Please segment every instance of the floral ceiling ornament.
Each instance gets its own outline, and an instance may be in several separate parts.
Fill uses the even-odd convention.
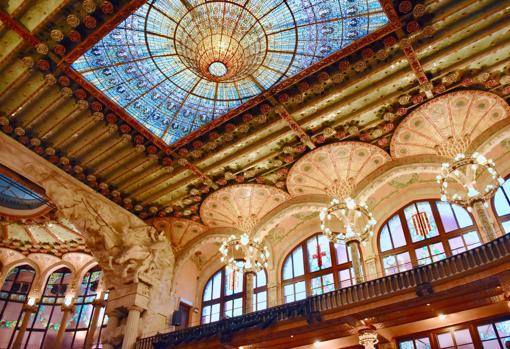
[[[357,201],[354,197],[355,189],[359,182],[382,165],[390,160],[389,155],[377,146],[361,142],[340,142],[321,147],[302,157],[291,169],[287,178],[287,187],[292,195],[315,194],[326,194],[331,200],[329,206],[321,210],[319,217],[321,221],[321,229],[324,235],[333,243],[366,242],[373,234],[373,227],[376,223],[366,203]]]
[[[486,204],[503,181],[496,170],[494,162],[482,154],[475,152],[471,148],[474,141],[483,133],[492,129],[497,129],[497,123],[507,121],[510,114],[510,108],[505,101],[493,93],[471,90],[447,93],[424,104],[412,112],[397,128],[391,141],[391,152],[393,157],[397,158],[411,156],[438,155],[447,159],[442,165],[436,181],[440,184],[441,200],[461,205],[471,211],[473,207],[479,203]]]

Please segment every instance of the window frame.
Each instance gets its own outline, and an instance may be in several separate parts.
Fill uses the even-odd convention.
[[[12,291],[12,284],[9,291],[0,291],[3,293],[7,293],[7,297],[4,302],[0,307],[0,319],[3,319],[4,313],[7,307],[10,302],[17,303],[24,305],[27,300],[34,282],[37,277],[37,272],[31,265],[27,264],[23,264],[12,268],[7,273],[7,277],[3,281],[2,285],[0,285],[0,289],[2,289],[7,279],[11,272],[15,270],[16,275],[14,276],[13,283],[14,284],[23,270],[29,271],[33,273],[31,281],[26,292],[27,293],[21,292]],[[18,332],[22,320],[22,316],[24,312],[21,306],[18,316],[17,322],[11,332],[10,337],[8,344],[8,348],[10,348]],[[11,295],[23,296],[25,298],[22,300],[11,300]]]
[[[351,257],[347,246],[345,246],[348,260],[349,261],[338,264],[339,259],[335,245],[331,242],[329,242],[330,253],[332,260],[332,266],[328,268],[318,270],[314,272],[310,271],[309,256],[307,245],[309,240],[314,238],[316,239],[323,234],[319,232],[307,237],[294,246],[287,254],[282,263],[280,272],[281,290],[282,298],[285,303],[285,295],[284,291],[286,285],[294,284],[304,280],[305,283],[306,297],[313,295],[312,283],[312,279],[330,274],[333,274],[334,284],[335,289],[341,289],[340,271],[347,269],[350,272],[352,285],[356,284],[354,276],[350,271],[353,267]],[[289,258],[293,258],[293,254],[300,246],[302,250],[304,274],[302,275],[285,280],[283,279],[285,266]],[[360,258],[363,259],[362,252],[360,248]]]
[[[228,301],[232,301],[236,299],[242,298],[242,314],[245,314],[245,310],[247,298],[246,286],[247,282],[246,277],[246,273],[243,273],[242,280],[242,291],[228,295],[225,294],[226,273],[226,266],[224,266],[211,275],[211,276],[204,285],[201,298],[200,317],[200,324],[205,324],[203,321],[203,311],[204,307],[211,306],[218,304],[220,305],[219,316],[218,320],[207,322],[210,323],[228,318],[225,315],[225,306]],[[205,293],[207,286],[214,278],[219,273],[221,273],[220,286],[220,297],[206,301],[204,299]],[[264,286],[256,287],[256,274],[254,277],[254,282],[253,295],[266,291],[266,297],[268,297],[268,289],[267,285],[268,277],[267,272],[264,268],[266,282]],[[211,289],[211,296],[213,291]]]
[[[412,268],[420,266],[415,250],[441,242],[447,258],[453,255],[449,242],[450,238],[461,237],[465,234],[473,231],[477,233],[480,243],[483,243],[475,220],[472,214],[466,210],[470,217],[473,223],[471,226],[461,228],[457,217],[454,212],[454,217],[459,228],[448,232],[445,229],[438,209],[436,203],[441,201],[438,199],[424,199],[411,201],[394,212],[384,222],[381,226],[377,235],[377,246],[379,254],[379,261],[384,275],[393,275],[391,274],[386,274],[386,270],[384,266],[384,258],[391,256],[395,256],[407,252],[409,253]],[[437,228],[439,234],[433,237],[427,238],[417,242],[413,242],[404,210],[411,205],[415,205],[421,202],[427,202],[431,209]],[[381,243],[381,235],[384,229],[391,219],[396,216],[399,217],[406,244],[400,247],[393,248],[382,252]],[[390,239],[392,239],[391,230],[389,233]],[[393,240],[391,240],[393,246]]]
[[[503,215],[499,216],[497,213],[495,202],[495,193],[494,195],[490,201],[491,201],[491,205],[492,211],[498,223],[502,233],[505,235],[505,229],[503,225],[503,223],[508,222],[510,221],[510,213]],[[504,189],[503,185],[502,184],[498,190],[500,190],[501,189],[503,194],[506,199],[508,204],[510,205],[510,193],[507,193]],[[505,178],[505,183],[510,180],[510,175],[506,177]]]
[[[400,348],[400,343],[402,342],[414,340],[427,337],[429,340],[431,349],[440,349],[437,337],[437,335],[444,333],[451,333],[457,330],[468,329],[472,339],[473,346],[476,348],[483,348],[483,342],[479,335],[478,328],[480,326],[492,324],[504,321],[510,321],[510,315],[497,315],[471,321],[460,323],[454,325],[435,328],[428,331],[422,331],[402,336],[395,338],[397,344],[397,348]]]

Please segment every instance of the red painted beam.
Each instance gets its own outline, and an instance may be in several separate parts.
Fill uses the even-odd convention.
[[[402,39],[400,42],[400,46],[404,53],[410,66],[414,73],[420,85],[424,85],[430,82],[426,75],[413,47],[412,46],[409,39]]]
[[[8,28],[15,32],[27,42],[35,48],[41,41],[35,37],[28,29],[4,11],[0,9],[0,19],[6,26]]]

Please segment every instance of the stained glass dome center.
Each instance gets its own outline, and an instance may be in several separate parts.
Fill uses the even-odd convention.
[[[200,4],[189,8],[187,13],[181,18],[176,27],[174,35],[176,53],[183,63],[200,77],[212,81],[226,81],[231,82],[249,78],[256,72],[264,61],[266,55],[267,43],[266,30],[261,22],[250,12],[248,8],[232,2],[218,1],[213,1]]]
[[[228,70],[227,66],[223,63],[217,61],[210,64],[208,70],[210,74],[217,77],[221,77],[227,74]]]
[[[316,63],[386,25],[389,21],[378,0],[193,0],[146,0],[143,5],[73,63],[72,67],[96,88],[117,104],[155,136],[168,144],[190,137],[193,132],[239,107],[285,80],[308,69],[312,72]]]

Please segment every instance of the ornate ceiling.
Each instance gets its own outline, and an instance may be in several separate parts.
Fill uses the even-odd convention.
[[[415,155],[436,154],[444,155],[451,148],[456,150],[454,154],[465,151],[476,138],[510,115],[510,108],[506,101],[493,94],[480,91],[471,91],[467,93],[462,91],[441,96],[427,103],[409,115],[396,129],[391,144],[392,156],[396,158]]]
[[[74,69],[155,135],[168,144],[175,142],[213,120],[217,119],[281,81],[302,71],[326,57],[375,31],[388,23],[388,19],[377,0],[323,1],[319,3],[305,0],[287,1],[206,1],[156,0],[147,2],[71,65]]]
[[[467,89],[493,92],[508,102],[510,89],[508,30],[510,26],[504,2],[493,0],[379,1],[389,20],[388,24],[321,61],[295,78],[291,77],[234,110],[227,121],[219,118],[202,127],[200,133],[169,145],[157,139],[126,112],[70,66],[122,23],[145,3],[141,0],[93,1],[72,2],[41,0],[36,3],[10,2],[0,10],[0,38],[3,48],[0,53],[0,123],[3,132],[111,200],[143,218],[164,217],[201,221],[200,212],[203,200],[222,188],[238,184],[261,184],[291,192],[287,179],[290,167],[314,148],[340,141],[364,142],[388,152],[393,130],[417,107],[450,91]],[[186,51],[188,58],[198,51]]]

